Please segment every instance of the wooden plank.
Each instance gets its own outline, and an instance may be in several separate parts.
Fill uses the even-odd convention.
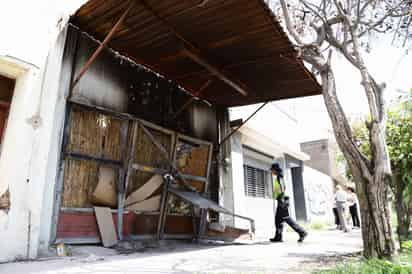
[[[110,247],[115,245],[118,241],[117,237],[113,220],[113,217],[110,208],[106,207],[94,207],[96,217],[98,226],[103,244],[104,247]]]
[[[227,84],[239,93],[244,96],[247,96],[248,94],[247,88],[245,84],[234,78],[230,79],[230,78],[227,74],[227,72],[225,72],[221,69],[207,61],[208,60],[199,53],[200,52],[196,52],[193,50],[189,50],[188,48],[184,48],[183,53],[184,51],[184,54],[195,62],[207,69],[210,73],[214,75],[219,79]]]
[[[127,210],[140,211],[138,212],[154,211],[158,211],[160,208],[160,204],[161,196],[159,195],[157,195],[143,201],[132,204],[126,207]]]
[[[125,202],[125,206],[128,207],[128,206],[144,200],[150,196],[162,185],[163,181],[163,180],[162,176],[156,174],[148,181],[141,187],[139,188],[128,196]]]

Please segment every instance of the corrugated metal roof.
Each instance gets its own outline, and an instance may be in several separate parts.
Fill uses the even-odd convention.
[[[292,45],[271,11],[262,0],[153,0],[133,1],[134,5],[122,25],[110,41],[109,46],[122,54],[176,82],[194,95],[207,81],[212,80],[200,97],[214,103],[229,106],[238,106],[266,101],[320,94],[320,85],[297,57]],[[77,11],[70,21],[101,41],[129,5],[128,1],[114,0],[90,0]],[[183,53],[188,46],[229,78],[249,91],[247,97],[241,94]]]

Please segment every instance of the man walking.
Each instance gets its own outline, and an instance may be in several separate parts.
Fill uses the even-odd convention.
[[[271,169],[274,180],[273,187],[274,193],[274,197],[276,197],[277,203],[275,218],[275,224],[276,230],[275,237],[270,239],[271,242],[282,242],[283,240],[282,236],[283,233],[284,223],[287,223],[299,236],[298,242],[302,242],[306,237],[309,234],[291,218],[289,212],[289,207],[290,201],[289,197],[285,195],[285,187],[283,183],[283,172],[279,165],[275,163],[272,165]]]

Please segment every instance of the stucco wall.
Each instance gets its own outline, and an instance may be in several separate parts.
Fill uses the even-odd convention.
[[[0,261],[10,260],[18,258],[25,258],[31,255],[31,250],[29,240],[33,235],[33,230],[37,227],[29,228],[31,218],[35,217],[37,211],[31,209],[37,200],[28,197],[33,197],[30,168],[34,159],[27,157],[33,150],[34,138],[35,130],[29,120],[34,115],[39,97],[38,89],[35,88],[37,83],[38,69],[35,67],[11,58],[4,58],[0,57],[0,73],[9,77],[16,79],[16,83],[13,98],[11,103],[10,112],[4,137],[0,159],[0,195],[9,188],[10,194],[10,209],[7,214],[5,211],[0,211]]]
[[[308,218],[310,222],[324,223],[327,224],[334,222],[332,209],[333,207],[333,183],[332,178],[322,173],[305,165],[303,172],[303,177],[305,192],[306,202],[306,206],[308,214]]]
[[[237,133],[232,138],[231,144],[232,148],[231,158],[232,160],[232,170],[233,186],[231,190],[233,193],[234,212],[237,214],[249,217],[255,219],[256,233],[256,237],[266,237],[273,236],[274,220],[274,203],[273,199],[249,197],[245,195],[244,182],[244,173],[243,166],[245,163],[245,151],[243,146],[241,133]],[[240,228],[249,228],[249,222],[243,220],[238,218],[235,218],[234,226]],[[267,161],[264,165],[270,166],[271,161]],[[262,159],[258,159],[259,162]]]

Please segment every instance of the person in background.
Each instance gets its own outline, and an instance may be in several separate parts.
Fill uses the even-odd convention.
[[[333,204],[333,212],[336,228],[337,229],[341,228],[340,227],[340,225],[338,213],[336,202],[334,199]]]
[[[283,237],[282,239],[283,233],[284,223],[287,223],[299,236],[298,242],[302,242],[307,237],[308,233],[290,217],[289,210],[290,199],[285,193],[285,186],[283,182],[283,172],[278,163],[272,164],[271,171],[274,179],[273,184],[273,194],[277,201],[277,205],[275,217],[275,222],[276,230],[275,237],[270,239],[271,242],[283,242]]]
[[[356,195],[355,190],[353,187],[349,187],[347,188],[348,192],[348,201],[349,211],[352,219],[353,227],[360,228],[360,222],[358,214],[358,208],[357,203],[358,205],[358,200]]]
[[[344,191],[340,185],[337,185],[336,187],[335,200],[337,208],[339,220],[339,229],[344,231],[345,232],[349,232],[349,230],[346,224],[345,217],[345,212],[347,204],[347,195],[346,191]]]

